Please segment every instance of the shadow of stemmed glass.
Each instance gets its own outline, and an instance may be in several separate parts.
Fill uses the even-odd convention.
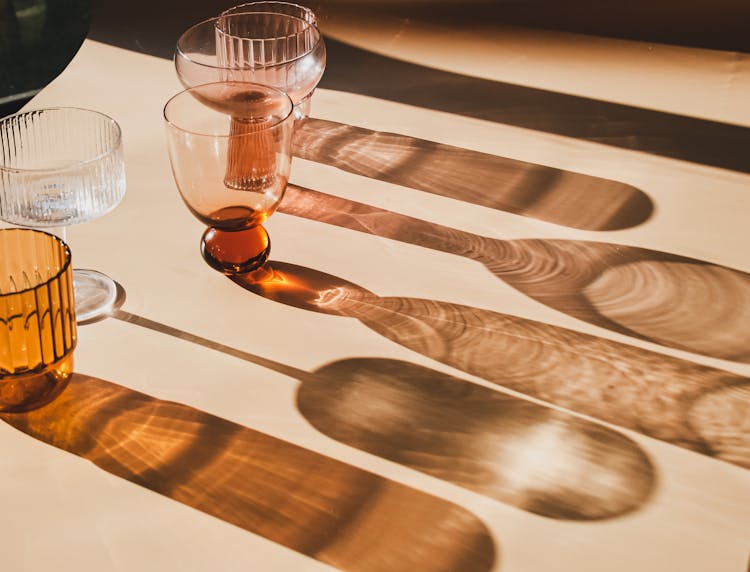
[[[116,318],[262,366],[301,381],[297,394],[298,411],[320,432],[343,443],[425,473],[534,514],[554,519],[589,520],[612,518],[637,509],[645,503],[656,485],[655,469],[639,445],[618,432],[569,414],[408,362],[381,358],[349,358],[333,362],[310,372],[242,351],[131,313],[118,310]]]
[[[635,226],[647,220],[653,212],[653,202],[643,191],[621,182],[507,158],[393,133],[379,132],[326,120],[309,118],[295,133],[294,153],[297,157],[333,166],[348,172],[466,202],[575,228],[590,230],[614,230]]]
[[[717,358],[750,363],[750,274],[734,269],[678,255],[631,246],[579,240],[535,239],[500,240],[477,235],[317,191],[289,185],[280,212],[464,257],[477,261],[510,286],[549,307],[586,322],[617,332],[671,347]]]
[[[101,469],[346,572],[391,572],[396,561],[407,570],[488,572],[498,557],[494,540],[484,524],[468,510],[447,501],[307,449],[179,403],[165,401],[98,378],[75,373],[65,391],[53,403],[29,413],[0,415],[0,419],[34,438],[89,460]]]
[[[248,290],[271,300],[307,310],[356,319],[388,339],[430,358],[502,386],[582,414],[588,415],[700,453],[750,469],[750,380],[721,370],[559,327],[488,310],[434,300],[399,297],[382,297],[344,279],[296,265],[274,261],[271,272],[262,282],[235,277],[233,281]],[[446,413],[435,411],[436,419],[446,419]],[[466,407],[466,418],[473,416],[472,407]],[[335,410],[335,403],[325,406]],[[303,385],[300,396],[308,389]]]

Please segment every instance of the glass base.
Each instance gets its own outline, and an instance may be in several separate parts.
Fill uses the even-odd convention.
[[[0,379],[0,412],[9,413],[26,412],[40,407],[50,402],[58,396],[67,385],[73,371],[73,351],[67,355],[38,372],[8,376]]]
[[[266,230],[261,225],[250,228],[236,231],[228,231],[210,227],[204,232],[201,243],[201,253],[208,264],[213,268],[227,275],[232,276],[246,274],[262,267],[267,261],[270,251],[270,239]]]
[[[115,282],[107,276],[99,272],[92,270],[73,269],[73,278],[75,298],[76,322],[81,323],[98,319],[109,315],[113,309],[117,298],[117,288]]]

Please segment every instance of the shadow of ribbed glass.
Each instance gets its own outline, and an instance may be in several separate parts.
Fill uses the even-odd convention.
[[[348,172],[487,207],[576,228],[591,230],[613,230],[631,227],[646,221],[653,212],[653,203],[647,195],[638,189],[620,182],[506,158],[393,133],[379,132],[330,121],[308,118],[295,133],[294,154],[300,158],[333,166]]]
[[[390,340],[440,362],[505,387],[586,415],[707,455],[750,469],[750,380],[730,373],[559,327],[482,309],[433,300],[396,297],[383,298],[340,278],[306,268],[275,261],[272,275],[259,283],[235,278],[237,284],[266,298],[303,309],[354,318]],[[549,463],[557,469],[558,455],[570,456],[565,465],[571,472],[562,471],[557,480],[564,483],[583,466],[561,443],[569,443],[586,458],[600,461],[586,469],[588,477],[579,482],[582,489],[591,493],[598,490],[593,483],[608,482],[623,490],[609,470],[627,466],[622,460],[631,459],[625,482],[637,483],[637,470],[648,471],[644,463],[639,470],[636,455],[613,437],[581,438],[588,433],[545,441],[546,429],[536,430],[537,423],[526,423],[527,430],[506,430],[502,422],[521,427],[525,425],[498,414],[504,421],[493,421],[501,441],[511,434],[522,444],[527,437],[550,446]],[[468,428],[477,418],[473,399],[456,413]],[[450,413],[434,411],[440,427],[450,428]],[[414,399],[413,410],[419,410],[419,399],[430,402],[429,394]],[[501,466],[511,478],[518,465]],[[533,456],[534,446],[519,446]],[[646,489],[644,481],[638,487],[640,497]],[[408,380],[420,377],[417,372],[408,374]],[[299,393],[303,397],[308,388],[304,384]],[[335,411],[334,404],[328,404],[327,411]],[[300,409],[307,409],[301,396]],[[310,403],[324,402],[319,396]],[[469,389],[454,388],[457,394]],[[377,397],[367,399],[378,404]]]
[[[319,88],[356,93],[372,97],[558,135],[746,173],[750,171],[750,160],[744,152],[750,142],[750,131],[747,127],[621,104],[531,87],[464,75],[392,58],[326,37],[327,67]]]
[[[634,337],[671,347],[717,358],[750,363],[750,274],[726,267],[682,256],[631,246],[588,241],[539,239],[499,240],[473,234],[316,191],[291,185],[278,211],[285,213],[476,260],[510,286],[549,307],[594,325]]]
[[[656,472],[650,460],[637,444],[620,433],[584,419],[399,359],[355,358],[336,361],[309,372],[233,348],[121,310],[114,315],[121,320],[183,339],[287,375],[302,382],[297,394],[299,412],[321,433],[361,450],[401,464],[529,512],[549,518],[573,520],[595,520],[620,516],[644,506],[656,485]]]
[[[495,543],[485,525],[469,511],[452,503],[290,443],[178,403],[161,400],[97,378],[76,374],[67,388],[56,401],[32,413],[0,415],[5,422],[35,438],[86,459],[106,471],[344,571],[387,572],[397,569],[443,572],[464,571],[485,572],[493,568],[496,557]]]

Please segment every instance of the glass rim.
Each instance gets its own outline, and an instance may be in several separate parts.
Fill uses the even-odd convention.
[[[260,42],[286,40],[304,35],[309,29],[315,28],[319,35],[320,33],[315,24],[301,17],[284,13],[269,11],[250,11],[246,12],[240,12],[225,14],[223,13],[215,18],[216,21],[215,28],[218,32],[226,36],[237,39],[244,42]],[[252,15],[262,16],[265,15],[286,17],[304,23],[304,28],[297,32],[289,34],[264,38],[245,38],[235,35],[224,30],[218,25],[220,20],[238,17]],[[287,61],[293,61],[298,58],[294,58]],[[315,47],[314,45],[310,51]]]
[[[58,280],[70,268],[72,261],[72,256],[70,248],[67,243],[57,236],[51,233],[37,229],[29,228],[19,228],[11,227],[9,228],[0,228],[0,235],[6,232],[31,232],[45,235],[51,238],[60,245],[62,245],[65,255],[65,259],[61,269],[52,276],[43,282],[34,286],[13,292],[4,293],[0,292],[0,298],[18,295],[28,292],[34,291],[47,286],[52,282]]]
[[[261,14],[284,14],[280,12],[256,11],[241,11],[244,9],[263,4],[274,4],[287,6],[299,9],[300,12],[310,17],[310,19],[305,19],[304,21],[317,28],[317,18],[313,10],[308,7],[295,3],[278,0],[256,0],[258,1],[247,2],[225,10],[220,13],[219,17],[240,14],[256,13]],[[292,16],[296,18],[297,16]]]
[[[197,136],[218,138],[227,138],[243,136],[242,134],[236,134],[228,133],[224,134],[210,133],[205,133],[182,127],[178,125],[173,121],[169,119],[167,109],[175,100],[189,94],[192,96],[191,92],[207,86],[233,84],[237,84],[251,86],[272,92],[281,96],[289,105],[289,110],[285,115],[271,124],[253,132],[253,134],[268,131],[282,124],[290,118],[294,116],[294,103],[287,93],[277,88],[255,82],[227,81],[220,81],[196,85],[185,89],[175,94],[168,99],[163,108],[162,115],[166,124],[171,127],[182,132]]]
[[[63,167],[51,168],[23,168],[6,166],[1,155],[0,158],[0,172],[13,173],[58,173],[78,169],[89,164],[97,162],[117,152],[121,148],[122,142],[122,130],[119,124],[111,116],[95,110],[77,107],[71,107],[60,106],[56,107],[47,107],[20,111],[0,119],[0,129],[13,118],[40,112],[70,111],[83,112],[98,116],[113,125],[115,129],[115,141],[103,152],[93,157],[75,162],[74,164]]]
[[[238,14],[230,14],[226,16],[218,16],[207,19],[195,24],[189,28],[181,35],[176,44],[175,53],[175,59],[178,55],[183,59],[194,65],[209,69],[222,70],[233,70],[254,69],[252,68],[230,67],[199,62],[189,57],[182,47],[183,39],[189,34],[200,27],[211,23],[214,30],[218,30],[216,23],[222,18],[230,18],[236,16],[240,16],[246,13],[240,13]],[[258,12],[255,14],[272,14],[285,16],[299,20],[303,22],[310,28],[314,29],[317,34],[316,42],[308,52],[279,63],[260,66],[260,69],[272,69],[277,67],[286,66],[303,58],[314,52],[322,42],[323,38],[322,34],[315,24],[306,21],[300,18],[293,16],[271,12]],[[299,33],[288,36],[281,36],[274,38],[268,38],[262,41],[271,40],[277,40],[292,37],[300,34]]]

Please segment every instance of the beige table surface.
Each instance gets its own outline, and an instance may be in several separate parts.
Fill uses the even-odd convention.
[[[553,518],[536,514],[511,493],[503,501],[338,441],[314,428],[294,403],[301,381],[289,372],[313,372],[332,362],[354,358],[385,358],[418,364],[506,395],[519,394],[387,338],[357,319],[311,312],[269,300],[240,288],[202,262],[197,246],[203,228],[182,205],[170,172],[161,113],[164,102],[180,89],[171,62],[87,40],[70,66],[27,106],[76,106],[101,110],[121,123],[125,143],[128,192],[118,209],[100,219],[68,230],[76,266],[100,269],[116,279],[128,293],[122,311],[151,320],[152,329],[114,318],[79,327],[76,372],[226,420],[362,470],[458,506],[483,523],[496,548],[489,571],[684,571],[741,572],[747,568],[750,545],[750,472],[745,468],[612,424],[600,424],[626,437],[646,455],[653,467],[648,498],[627,514],[599,520]],[[330,551],[287,547],[181,502],[178,486],[170,494],[119,476],[53,445],[54,421],[23,433],[5,420],[0,426],[0,544],[3,570],[182,570],[469,570],[442,558],[421,535],[456,534],[456,530],[417,516],[408,493],[400,503],[366,505],[362,525],[352,528],[363,546],[343,559],[329,558]],[[492,239],[572,239],[648,248],[749,272],[750,175],[348,93],[319,89],[313,100],[312,117],[398,134],[625,183],[645,192],[654,204],[653,216],[638,226],[610,231],[581,230],[501,211],[350,173],[332,166],[295,158],[291,180],[294,184]],[[743,55],[549,33],[545,40],[532,41],[521,28],[502,36],[491,29],[445,40],[444,30],[417,26],[401,38],[383,22],[351,39],[352,24],[345,13],[328,21],[328,35],[383,54],[470,75],[750,127],[750,64]],[[467,306],[589,334],[628,351],[633,347],[653,352],[654,363],[671,358],[749,377],[750,364],[641,339],[592,324],[543,304],[501,280],[476,260],[278,212],[268,221],[273,260],[328,273],[384,297],[424,299]],[[526,468],[505,467],[518,480],[539,478],[554,462],[556,445],[526,438]],[[353,399],[343,404],[366,416],[384,414],[383,424],[411,413],[397,401],[375,403]],[[149,454],[167,453],[179,436],[166,429],[149,453],[136,446],[130,450],[148,480]],[[726,323],[748,313],[748,285],[738,280]],[[138,423],[113,434],[112,449],[138,439]],[[747,391],[739,406],[738,442],[747,444]],[[691,310],[697,315],[730,294],[720,288],[715,298],[696,300]],[[721,320],[703,325],[708,340],[722,338]],[[343,529],[330,533],[330,544],[349,542]],[[239,357],[210,347],[209,341],[245,353]],[[491,436],[482,446],[503,448],[502,436]],[[571,383],[586,372],[570,369]],[[190,455],[180,461],[190,473]],[[222,480],[220,471],[203,477]],[[223,465],[230,480],[233,464]],[[467,425],[475,413],[466,409]]]

